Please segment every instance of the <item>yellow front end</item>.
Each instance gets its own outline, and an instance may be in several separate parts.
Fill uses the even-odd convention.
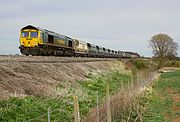
[[[21,30],[20,39],[20,45],[24,47],[36,47],[39,45],[37,44],[42,44],[41,32],[38,30],[28,29],[24,29],[26,30]]]

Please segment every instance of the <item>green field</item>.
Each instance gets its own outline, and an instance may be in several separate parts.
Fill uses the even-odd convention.
[[[144,110],[143,117],[143,121],[146,122],[170,122],[174,121],[176,122],[180,122],[180,70],[177,70],[175,71],[161,74],[161,76],[159,80],[153,84],[152,89],[152,93],[149,94],[145,93],[146,94],[143,99],[143,96],[142,98],[142,103]]]

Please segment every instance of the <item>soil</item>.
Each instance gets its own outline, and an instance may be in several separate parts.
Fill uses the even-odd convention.
[[[12,96],[18,97],[30,95],[39,96],[56,96],[58,93],[56,89],[56,88],[59,84],[67,82],[71,84],[72,84],[77,81],[80,80],[88,78],[89,73],[90,74],[98,74],[103,72],[107,72],[109,70],[113,68],[117,68],[123,71],[124,67],[124,66],[120,61],[116,60],[109,60],[101,59],[96,61],[95,59],[89,58],[82,58],[52,57],[22,56],[0,56],[0,99],[4,99],[8,98]],[[83,60],[89,60],[87,61],[82,62],[84,61]],[[66,61],[70,61],[68,62],[66,64]],[[65,62],[60,62],[63,61]]]

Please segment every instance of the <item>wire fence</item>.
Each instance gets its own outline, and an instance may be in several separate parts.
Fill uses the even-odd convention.
[[[130,121],[133,115],[133,112],[136,112],[136,116],[138,117],[134,118],[134,121],[142,121],[142,114],[141,109],[139,103],[136,98],[142,91],[148,85],[156,78],[157,74],[157,72],[152,72],[148,75],[142,75],[142,76],[137,78],[136,82],[132,82],[126,86],[122,86],[118,93],[111,97],[107,94],[106,99],[102,105],[97,105],[97,108],[92,109],[90,113],[84,118],[80,121],[87,122],[110,122],[114,120],[126,121]],[[110,114],[109,112],[110,109]],[[110,98],[110,101],[109,99]]]
[[[87,122],[110,122],[116,120],[124,121],[122,120],[129,121],[130,121],[133,115],[134,110],[137,113],[136,118],[134,118],[134,121],[142,121],[142,114],[139,103],[140,102],[136,100],[136,98],[140,92],[141,93],[147,85],[148,85],[154,80],[157,75],[157,72],[151,72],[150,74],[144,75],[145,74],[138,75],[137,79],[135,81],[131,82],[130,81],[128,85],[124,85],[122,80],[122,84],[121,87],[116,95],[110,96],[109,91],[109,85],[107,85],[106,92],[105,97],[104,95],[104,100],[100,100],[99,92],[97,91],[93,93],[96,97],[96,102],[95,106],[93,106],[91,110],[84,115],[82,108],[83,107],[79,107],[82,103],[79,102],[79,99],[81,99],[81,97],[85,97],[83,95],[78,97],[74,95],[73,99],[69,99],[65,102],[63,97],[57,100],[61,101],[66,104],[59,107],[53,107],[57,105],[47,106],[49,107],[45,106],[46,107],[46,111],[45,111],[39,115],[33,118],[27,119],[21,119],[21,121],[26,122],[52,122],[50,121],[57,122]],[[88,106],[90,102],[89,101],[84,103],[84,104]],[[17,117],[16,120],[18,120]],[[88,90],[87,93],[89,92]],[[66,106],[68,105],[69,107]]]

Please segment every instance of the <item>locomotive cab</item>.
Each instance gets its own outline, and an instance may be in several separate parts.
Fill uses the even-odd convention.
[[[40,29],[30,25],[27,26],[22,28],[20,32],[20,46],[19,48],[22,54],[27,55],[37,55],[38,53],[38,49],[39,49],[38,47],[40,43],[41,45],[43,41],[42,37],[42,33],[43,34]]]
[[[37,45],[42,43],[41,34],[40,30],[39,29],[34,27],[30,25],[28,26],[27,26],[21,29],[20,36],[20,46],[25,47],[34,47],[39,46]]]

